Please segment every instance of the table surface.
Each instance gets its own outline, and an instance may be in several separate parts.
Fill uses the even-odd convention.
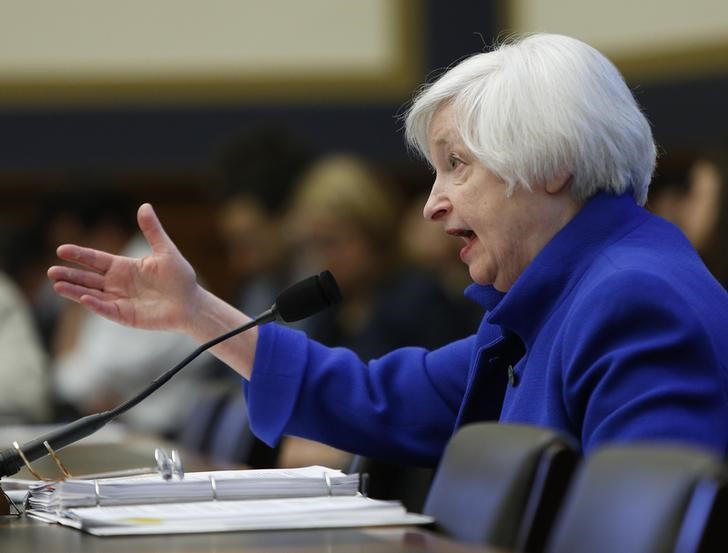
[[[0,552],[5,553],[68,553],[133,552],[138,553],[168,551],[180,552],[219,553],[231,552],[244,553],[280,552],[309,553],[317,552],[338,553],[440,552],[445,553],[494,552],[494,550],[469,546],[449,540],[423,528],[403,527],[293,530],[287,531],[250,531],[173,535],[98,537],[55,524],[48,524],[24,517],[9,517],[0,517]],[[71,473],[77,474],[150,465],[156,441],[136,438],[122,443],[75,445],[62,450],[61,456]],[[182,454],[187,470],[205,470],[205,461]],[[41,474],[51,476],[54,472],[54,465],[46,459],[32,464]],[[16,477],[29,478],[27,473],[21,472]]]
[[[0,550],[4,553],[107,553],[132,551],[136,553],[169,551],[178,552],[253,553],[274,552],[311,553],[315,552],[338,553],[381,553],[408,552],[473,553],[477,551],[494,551],[459,544],[422,529],[396,527],[388,528],[340,529],[320,530],[260,531],[148,536],[97,537],[66,527],[38,522],[24,517],[12,519],[3,516],[0,522]]]

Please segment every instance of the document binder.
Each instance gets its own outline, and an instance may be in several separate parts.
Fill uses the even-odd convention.
[[[89,479],[69,479],[59,482],[45,482],[32,485],[29,491],[28,505],[32,509],[50,511],[73,507],[107,506],[152,503],[171,503],[200,501],[256,499],[291,497],[355,495],[359,490],[359,474],[349,475],[337,470],[319,466],[312,466],[295,469],[270,469],[194,472],[185,474],[183,478],[167,479],[157,473],[130,477]]]
[[[55,522],[97,535],[188,533],[269,529],[342,527],[414,524],[431,523],[431,517],[409,513],[397,502],[374,500],[360,493],[360,477],[319,465],[295,469],[267,469],[186,473],[182,479],[165,480],[158,474],[130,477],[87,480],[68,480],[56,483],[37,483],[30,488],[26,513],[31,517],[50,522]]]

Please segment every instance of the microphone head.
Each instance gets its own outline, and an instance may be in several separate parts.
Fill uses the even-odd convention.
[[[287,288],[278,295],[274,307],[277,316],[285,322],[293,322],[301,320],[319,312],[341,301],[341,295],[337,284],[332,274],[328,270],[317,275],[309,277]]]

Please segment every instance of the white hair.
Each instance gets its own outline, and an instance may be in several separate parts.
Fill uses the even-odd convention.
[[[513,42],[502,44],[492,52],[477,54],[461,62],[418,93],[406,116],[406,135],[408,142],[432,164],[427,141],[431,119],[439,107],[448,104],[453,107],[457,128],[466,147],[490,170],[505,181],[508,195],[518,186],[539,186],[563,174],[571,177],[571,195],[580,200],[585,200],[601,190],[619,194],[631,189],[638,204],[644,205],[655,164],[656,152],[650,126],[616,67],[597,50],[579,40],[561,35],[535,34]]]

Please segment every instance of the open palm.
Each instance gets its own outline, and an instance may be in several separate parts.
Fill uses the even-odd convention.
[[[164,330],[184,330],[194,312],[200,290],[193,269],[167,235],[149,203],[139,207],[138,216],[139,226],[152,249],[152,255],[141,258],[130,258],[75,245],[61,245],[57,251],[58,257],[81,267],[53,266],[48,271],[48,276],[53,281],[56,292],[115,322],[138,328]]]

